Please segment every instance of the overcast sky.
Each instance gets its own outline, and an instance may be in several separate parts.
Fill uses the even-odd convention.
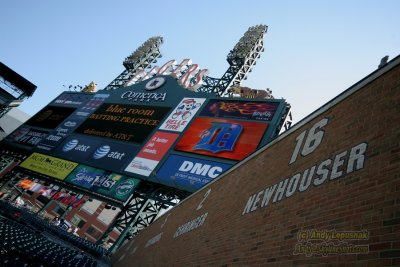
[[[248,1],[233,0],[173,1],[144,1],[122,0],[113,1],[93,0],[80,1],[28,0],[2,0],[0,4],[1,16],[0,31],[2,35],[0,46],[0,61],[20,74],[37,86],[36,93],[19,107],[32,116],[67,88],[62,85],[85,85],[94,80],[100,89],[105,87],[124,70],[122,61],[150,37],[160,35],[165,39],[161,47],[162,57],[156,65],[160,65],[174,58],[178,62],[188,57],[201,68],[207,68],[211,77],[220,78],[229,67],[225,57],[251,25],[264,24],[269,27],[264,40],[265,50],[243,85],[256,89],[270,88],[276,98],[285,98],[292,106],[294,120],[298,121],[376,69],[382,57],[387,55],[392,59],[399,55],[400,41],[400,1],[396,0],[340,0],[312,1],[282,0],[270,1],[266,0]]]

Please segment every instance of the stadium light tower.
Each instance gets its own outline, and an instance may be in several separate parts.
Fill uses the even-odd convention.
[[[125,70],[116,78],[108,85],[103,90],[113,90],[122,87],[134,77],[136,73],[150,67],[152,63],[157,63],[156,59],[161,57],[160,46],[163,42],[163,38],[160,36],[156,36],[150,38],[137,49],[129,56],[125,59],[123,63]]]
[[[248,74],[251,70],[252,66],[256,64],[256,61],[264,50],[263,42],[264,36],[267,30],[267,25],[258,25],[250,27],[239,41],[229,53],[227,57],[227,60],[230,66],[223,76],[219,79],[208,77],[205,79],[205,83],[198,91],[211,93],[215,93],[220,96],[232,96],[233,92],[228,89],[232,86],[239,86],[242,80],[246,80]]]

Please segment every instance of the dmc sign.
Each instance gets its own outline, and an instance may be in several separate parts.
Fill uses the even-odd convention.
[[[178,170],[180,171],[203,176],[211,178],[215,178],[220,174],[224,171],[223,170],[222,167],[218,166],[213,166],[209,164],[195,163],[191,161],[187,161],[185,160],[182,164]]]
[[[157,174],[158,179],[163,183],[168,184],[175,184],[179,188],[191,191],[195,191],[212,180],[231,167],[231,165],[214,161],[204,160],[176,155],[172,155],[171,154],[160,169]]]

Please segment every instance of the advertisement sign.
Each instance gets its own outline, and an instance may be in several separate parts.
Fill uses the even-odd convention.
[[[193,192],[197,190],[217,177],[232,166],[229,164],[221,163],[213,161],[198,159],[176,155],[170,155],[156,174],[161,183],[174,184],[179,188]]]
[[[160,127],[159,129],[173,131],[182,132],[187,125],[189,123],[205,101],[205,98],[183,98],[183,99]]]
[[[126,165],[127,161],[133,157],[138,152],[139,148],[128,144],[121,144],[113,142],[96,139],[74,135],[68,138],[59,146],[54,151],[54,155],[59,157],[76,161],[98,167],[115,171],[119,171]]]
[[[235,160],[242,160],[250,154],[255,151],[268,125],[267,123],[232,120],[228,120],[209,118],[196,118],[196,119],[189,128],[175,147],[175,150],[205,155],[215,157],[225,158]]]
[[[38,153],[34,153],[25,160],[19,166],[51,177],[61,180],[64,180],[67,175],[79,164],[77,163],[65,160]]]
[[[120,201],[126,201],[133,191],[138,184],[139,180],[99,169],[98,169],[83,165],[80,165],[64,180],[69,183],[88,190],[93,193],[97,193]]]
[[[100,142],[99,140],[88,138],[77,136],[70,136],[59,146],[54,150],[54,155],[61,158],[73,160],[79,162],[86,161],[84,160],[94,153],[95,149],[99,146]]]
[[[137,154],[139,147],[128,144],[121,144],[113,142],[101,142],[97,147],[96,145],[94,152],[88,156],[84,161],[91,165],[97,167],[111,170],[119,172],[133,156]]]
[[[50,129],[54,129],[56,127],[65,119],[75,111],[75,108],[67,107],[51,106],[47,106],[44,108],[38,113],[27,121],[25,124],[38,127]]]
[[[169,133],[158,131],[151,138],[143,147],[138,154],[126,168],[125,171],[127,172],[134,173],[146,176],[149,176],[158,164],[159,162],[170,148],[178,137],[178,134]]]
[[[43,139],[47,136],[48,132],[46,131],[32,129],[25,127],[20,127],[7,137],[6,140],[16,142],[16,143],[32,147],[35,146]]]
[[[78,127],[75,132],[78,133],[105,138],[109,138],[121,141],[129,142],[142,143],[148,136],[158,125],[165,115],[169,112],[170,108],[166,107],[159,107],[135,105],[126,105],[105,103],[98,108],[94,113],[90,115],[88,119]]]
[[[277,110],[280,103],[278,102],[260,102],[244,100],[219,100],[215,99],[208,102],[205,108],[201,111],[200,116],[214,117],[227,118],[233,118],[250,120],[271,121],[274,115]]]

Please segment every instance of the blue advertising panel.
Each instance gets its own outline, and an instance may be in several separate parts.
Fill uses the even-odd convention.
[[[218,162],[177,155],[170,155],[156,174],[160,182],[168,185],[175,184],[179,188],[193,192],[197,190],[214,179],[220,174],[228,169],[233,165]]]
[[[95,148],[94,153],[89,155],[86,159],[87,164],[98,167],[108,169],[113,171],[120,172],[125,166],[139,151],[139,147],[129,144],[121,144],[105,140],[101,140],[103,141]]]
[[[82,162],[86,160],[86,158],[93,154],[97,146],[99,146],[100,142],[99,140],[86,138],[77,136],[70,136],[59,146],[55,149],[53,154],[59,157],[66,159]]]
[[[269,121],[273,119],[274,115],[277,110],[279,106],[280,102],[273,101],[267,102],[265,100],[262,102],[258,101],[240,100],[231,100],[213,99],[215,100],[210,100],[200,113],[200,116],[214,117],[227,118],[233,118],[250,120]]]
[[[75,169],[64,181],[79,187],[92,193],[96,193],[113,199],[118,201],[125,202],[139,183],[139,180],[100,169],[98,169],[83,165],[78,165]]]
[[[63,143],[54,150],[54,155],[62,158],[76,161],[112,171],[119,172],[127,163],[130,160],[137,154],[139,148],[133,145],[125,144],[121,144],[105,140],[74,135],[72,135],[66,139]]]

